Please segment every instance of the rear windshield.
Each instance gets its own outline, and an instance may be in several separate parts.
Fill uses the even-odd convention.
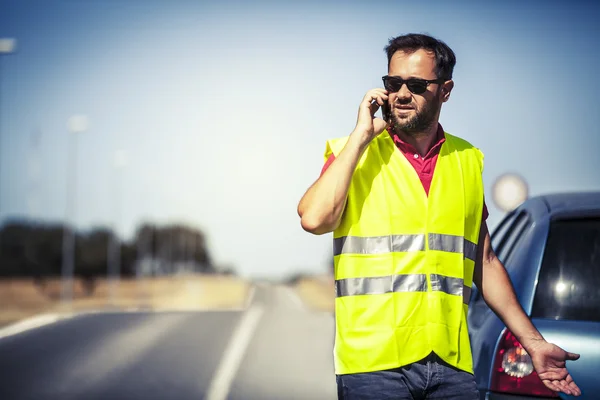
[[[552,222],[543,260],[533,305],[532,317],[570,320],[591,321],[600,321],[600,217],[591,219],[563,220]]]

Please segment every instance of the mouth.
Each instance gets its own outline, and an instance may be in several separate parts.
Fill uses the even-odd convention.
[[[407,114],[413,110],[414,110],[414,108],[409,106],[402,106],[396,105],[395,108],[396,109],[398,114],[402,115],[403,114]]]

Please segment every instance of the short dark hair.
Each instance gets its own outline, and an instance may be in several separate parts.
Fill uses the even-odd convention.
[[[395,52],[400,51],[412,53],[420,49],[423,49],[432,53],[435,55],[436,67],[435,71],[438,78],[452,79],[453,70],[456,63],[456,56],[452,49],[442,41],[430,36],[423,34],[410,33],[390,39],[388,44],[384,49],[387,54],[388,64],[388,69],[392,57]]]

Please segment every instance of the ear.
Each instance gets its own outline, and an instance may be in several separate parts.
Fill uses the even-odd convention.
[[[453,80],[448,80],[443,84],[442,89],[442,100],[443,102],[447,102],[449,100],[450,94],[454,86],[454,84]]]

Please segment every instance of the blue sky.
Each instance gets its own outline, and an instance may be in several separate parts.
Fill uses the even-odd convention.
[[[597,22],[600,8],[586,1],[502,2],[491,6],[482,2],[328,1],[289,2],[113,0],[0,1],[0,36],[18,39],[18,52],[0,57],[0,218],[23,216],[55,221],[65,218],[68,117],[80,114],[89,117],[89,129],[79,137],[75,221],[83,230],[96,225],[112,225],[128,238],[141,221],[189,223],[204,230],[216,262],[233,265],[243,276],[280,276],[299,270],[323,272],[331,249],[331,235],[316,237],[302,231],[296,212],[297,201],[321,171],[325,139],[347,135],[353,129],[359,102],[368,89],[381,86],[381,76],[386,73],[385,45],[390,37],[409,32],[429,33],[445,41],[456,51],[455,88],[440,117],[445,130],[469,140],[486,154],[484,177],[488,199],[494,179],[506,172],[519,172],[529,183],[531,195],[561,191],[600,190],[600,149],[597,66],[600,61],[596,49],[600,34]],[[115,150],[127,151],[128,165],[119,172],[113,166]],[[488,200],[492,228],[503,214]],[[124,191],[114,192],[116,179],[122,179]]]

